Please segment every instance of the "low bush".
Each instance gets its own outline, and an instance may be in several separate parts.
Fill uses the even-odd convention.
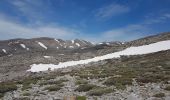
[[[83,92],[89,91],[90,90],[96,87],[95,85],[89,84],[81,84],[83,85],[79,85],[76,89],[76,91]]]
[[[165,97],[165,94],[163,93],[158,93],[153,96],[156,97],[160,98]]]
[[[17,87],[15,83],[11,82],[7,83],[0,83],[0,93],[2,94],[6,92],[17,90]]]
[[[23,96],[29,96],[32,95],[28,92],[25,92],[24,91]]]
[[[77,80],[76,80],[75,84],[78,85],[83,84],[87,84],[88,83],[87,80],[83,79],[79,79]]]
[[[97,88],[90,90],[88,93],[88,95],[93,96],[101,96],[101,95],[113,92],[115,90],[108,88]]]
[[[0,97],[1,99],[4,95],[5,94],[0,93]]]
[[[77,95],[76,100],[86,100],[86,97],[84,96],[78,96]]]
[[[132,79],[130,78],[121,77],[119,78],[112,77],[108,79],[103,83],[108,86],[114,85],[117,89],[124,89],[126,85],[132,85]]]
[[[22,90],[27,90],[25,89],[31,88],[31,84],[36,84],[38,81],[39,79],[40,81],[41,77],[29,77],[31,78],[26,78],[22,80],[17,82],[18,84],[22,84],[23,85]]]
[[[164,90],[170,91],[170,86],[168,86],[164,88],[166,89]]]
[[[52,91],[57,91],[61,89],[61,86],[57,85],[52,85],[54,86],[49,86],[45,88],[45,90]]]

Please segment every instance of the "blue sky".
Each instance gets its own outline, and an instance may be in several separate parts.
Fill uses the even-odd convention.
[[[108,41],[127,41],[159,33],[160,32],[165,32],[170,31],[170,0],[0,0],[0,40],[10,39],[15,38],[24,38],[45,37],[49,37],[65,39],[74,39],[78,38],[88,40],[93,42]]]

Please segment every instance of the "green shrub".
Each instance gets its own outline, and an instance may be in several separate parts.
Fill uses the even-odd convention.
[[[86,100],[86,97],[84,96],[78,96],[77,95],[76,100]]]
[[[165,94],[163,93],[158,93],[153,96],[156,97],[160,98],[165,97]]]
[[[93,96],[101,96],[101,95],[113,92],[115,90],[108,88],[97,88],[90,90],[88,93],[88,95]]]
[[[125,86],[128,85],[132,85],[132,79],[130,78],[126,78],[122,77],[118,78],[112,77],[108,79],[103,83],[108,86],[114,85],[117,89],[125,89]]]
[[[4,95],[5,94],[0,93],[0,97],[1,99]]]
[[[88,83],[87,80],[83,79],[79,79],[77,80],[76,80],[75,84],[78,85],[83,84],[87,84]]]
[[[30,78],[26,78],[22,80],[17,82],[19,84],[29,85],[32,84],[36,84],[38,81],[39,79],[40,81],[41,77],[28,77]]]
[[[55,75],[49,75],[47,76],[42,78],[45,80],[55,79],[57,76]]]
[[[97,86],[90,84],[81,84],[83,85],[79,85],[76,89],[76,91],[83,92],[89,91],[90,90],[94,88],[95,87]]]
[[[24,84],[22,87],[22,90],[26,90],[30,88],[33,88],[31,87],[33,86],[29,85]]]
[[[24,91],[23,96],[29,96],[32,95],[28,92],[25,92]]]
[[[6,92],[17,90],[17,87],[15,83],[11,82],[7,83],[0,83],[0,93],[2,93],[2,94]]]
[[[168,80],[167,79],[167,77],[164,77],[166,76],[161,73],[159,73],[155,75],[155,74],[148,75],[142,76],[141,75],[138,79],[137,77],[137,82],[146,83],[151,83],[149,82],[154,83],[164,81]]]
[[[25,89],[31,88],[31,84],[36,84],[38,81],[39,79],[40,81],[41,77],[33,77],[35,78],[29,77],[31,78],[26,78],[22,80],[17,82],[18,84],[22,84],[23,85],[22,90],[27,90]]]
[[[61,86],[57,85],[52,85],[54,86],[49,86],[45,88],[45,90],[52,91],[57,91],[61,89]]]
[[[164,90],[170,91],[170,86],[168,86],[164,88],[166,89]]]

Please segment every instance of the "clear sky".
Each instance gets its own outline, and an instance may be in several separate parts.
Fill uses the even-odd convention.
[[[170,0],[0,0],[0,40],[10,39],[15,38],[24,38],[45,37],[49,37],[65,39],[76,39],[76,38],[88,40],[93,42],[108,41],[127,41],[150,35],[156,34],[160,32],[165,32],[170,31]]]

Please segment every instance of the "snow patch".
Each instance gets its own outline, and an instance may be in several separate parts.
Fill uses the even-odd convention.
[[[110,45],[110,43],[105,43],[108,45]]]
[[[43,43],[39,42],[38,43],[39,45],[45,49],[47,49],[47,48]]]
[[[69,48],[74,48],[74,46],[69,46]]]
[[[85,49],[87,47],[83,47],[80,49]]]
[[[6,53],[8,52],[4,49],[1,50],[5,53]]]
[[[55,47],[58,49],[59,49],[59,47]]]
[[[108,54],[102,56],[98,56],[93,58],[87,59],[85,60],[73,61],[62,62],[57,65],[51,64],[35,64],[31,65],[31,69],[27,71],[36,72],[42,71],[46,71],[50,68],[52,70],[59,68],[67,67],[72,66],[83,64],[87,64],[93,62],[97,62],[103,60],[115,58],[121,57],[119,56],[124,55],[138,55],[152,53],[164,50],[166,50],[170,49],[170,40],[166,40],[168,41],[163,41],[147,45],[140,46],[136,47],[131,47],[121,51]]]
[[[27,47],[23,44],[20,44],[21,47],[25,49]]]
[[[13,42],[9,42],[8,45],[10,46],[12,43]]]
[[[80,44],[78,43],[75,44],[79,47],[80,47]]]
[[[56,42],[60,43],[60,41],[56,39],[54,39]]]
[[[72,44],[74,44],[74,40],[71,40]]]
[[[27,48],[25,49],[28,51],[31,49]]]
[[[44,58],[51,58],[51,56],[44,56]]]
[[[8,56],[11,57],[9,56],[13,56],[13,54],[9,54]]]

